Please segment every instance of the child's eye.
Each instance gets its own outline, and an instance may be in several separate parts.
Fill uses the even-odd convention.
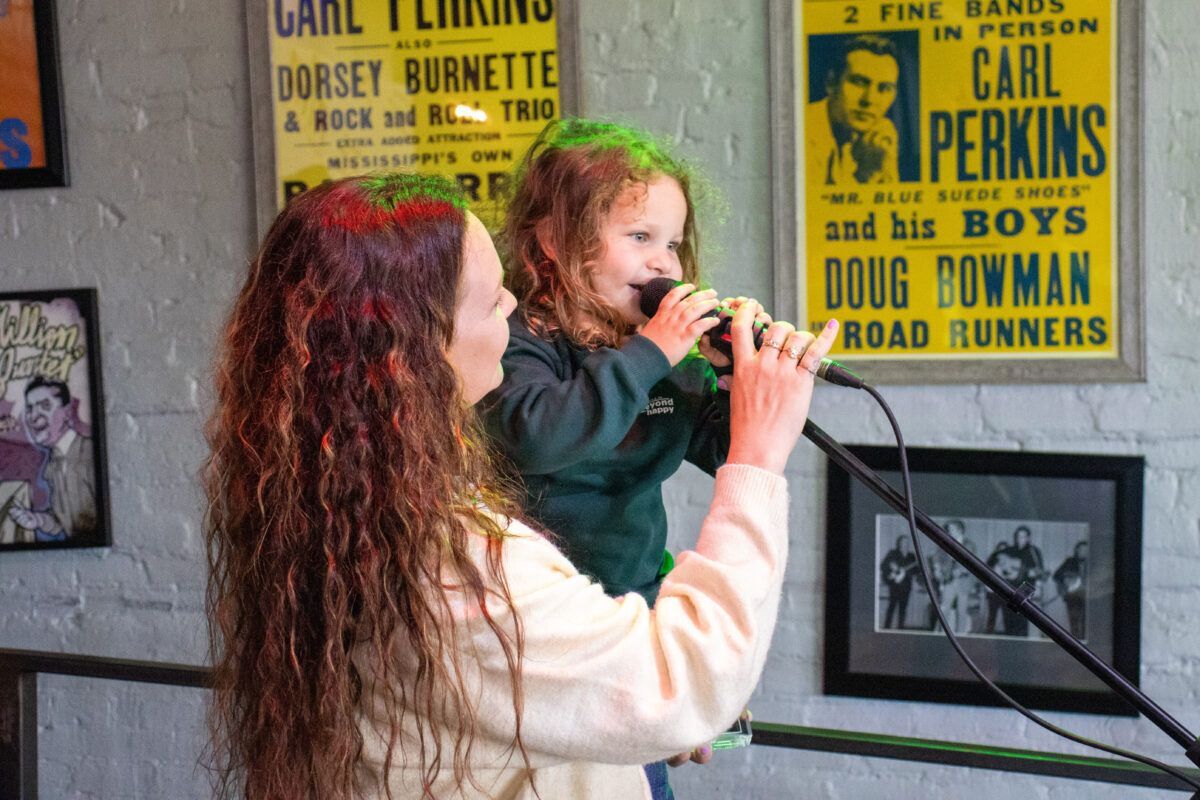
[[[676,251],[681,243],[679,242],[673,241],[668,243],[668,249],[672,251]]]
[[[638,231],[631,234],[631,237],[636,241],[640,242],[644,242],[648,241],[649,237],[647,233]]]

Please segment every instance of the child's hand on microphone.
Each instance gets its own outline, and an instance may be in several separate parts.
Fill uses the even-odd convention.
[[[684,283],[671,290],[661,301],[656,312],[639,332],[657,345],[674,368],[691,350],[699,335],[721,323],[717,316],[704,316],[717,307],[716,291],[710,289],[693,293],[695,285]]]
[[[719,384],[722,389],[729,390],[732,385],[732,357],[713,345],[712,338],[718,335],[719,326],[700,338],[698,347],[700,352],[714,367],[719,377]],[[743,296],[724,298],[717,307],[722,324],[733,316],[740,307],[752,299]],[[761,328],[765,330],[773,321],[769,313],[760,310],[754,321],[755,329]]]

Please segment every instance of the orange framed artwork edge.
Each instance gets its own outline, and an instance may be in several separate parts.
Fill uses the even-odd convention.
[[[0,190],[9,189],[68,186],[68,176],[62,95],[58,65],[57,30],[53,0],[0,0],[0,74],[5,77],[0,83]]]

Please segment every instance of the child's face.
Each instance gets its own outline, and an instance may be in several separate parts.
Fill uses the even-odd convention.
[[[652,279],[665,276],[681,281],[683,271],[676,251],[683,238],[688,209],[686,199],[677,181],[672,177],[661,176],[643,185],[635,185],[628,188],[616,199],[601,226],[601,255],[592,266],[591,281],[593,289],[615,308],[630,325],[641,325],[648,320],[638,307],[641,288]]]

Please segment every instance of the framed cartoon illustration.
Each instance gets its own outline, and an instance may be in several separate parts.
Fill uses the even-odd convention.
[[[1010,695],[1029,707],[1111,714],[1134,714],[1130,706],[931,541],[920,540],[934,595],[927,590],[911,543],[907,521],[836,466],[831,468],[829,483],[825,679],[826,693],[967,704],[999,704],[993,694],[973,677],[946,640],[936,617],[935,603],[971,658]],[[1140,457],[909,448],[908,455],[916,505],[1012,586],[1029,585],[1032,602],[1136,686],[1139,668],[1141,522],[1143,461]],[[901,484],[896,448],[850,447],[851,451],[895,487]]]
[[[95,290],[86,289],[0,294],[0,551],[106,546],[111,538]]]
[[[53,0],[0,0],[0,88],[0,189],[64,186],[68,183],[56,30]]]

